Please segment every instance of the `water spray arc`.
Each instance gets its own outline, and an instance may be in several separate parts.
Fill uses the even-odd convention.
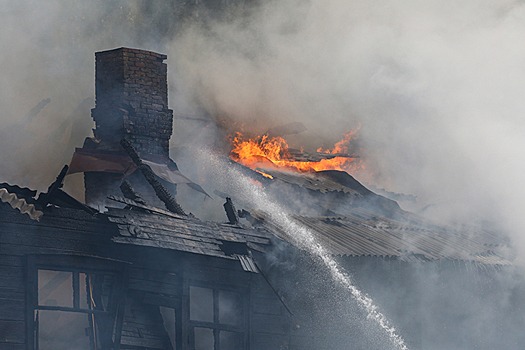
[[[386,316],[381,313],[371,298],[356,287],[348,274],[342,271],[339,265],[330,255],[315,239],[312,233],[306,228],[295,222],[286,212],[283,208],[269,198],[268,194],[256,186],[246,177],[234,169],[229,168],[227,178],[234,179],[237,183],[239,190],[239,197],[263,208],[265,213],[271,218],[273,224],[279,226],[280,229],[287,234],[289,239],[299,247],[311,253],[319,262],[323,264],[329,269],[331,276],[336,282],[349,291],[352,297],[362,309],[366,310],[367,318],[375,323],[386,333],[396,349],[403,350],[409,350],[404,340],[397,332],[394,326],[392,326]],[[212,163],[215,163],[217,168],[228,168],[218,164],[219,160],[213,158]]]
[[[322,262],[327,267],[328,267],[333,279],[350,292],[353,299],[367,312],[367,318],[372,320],[378,324],[382,330],[386,332],[391,341],[395,344],[396,348],[402,350],[409,350],[402,337],[398,335],[396,329],[392,326],[388,320],[378,309],[371,298],[359,290],[352,282],[350,276],[342,271],[337,263],[320,244],[316,242],[312,234],[305,228],[297,224],[274,204],[270,202],[267,198],[259,198],[265,197],[264,193],[252,188],[253,192],[260,192],[257,194],[258,200],[263,200],[270,216],[277,223],[282,226],[284,232],[288,233],[290,238],[302,248],[306,249]]]

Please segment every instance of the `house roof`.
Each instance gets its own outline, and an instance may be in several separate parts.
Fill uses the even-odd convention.
[[[466,227],[457,228],[435,225],[416,215],[405,212],[390,218],[362,208],[353,208],[343,216],[328,216],[310,217],[295,215],[291,217],[298,223],[307,228],[330,254],[345,256],[364,256],[394,258],[404,261],[421,261],[458,260],[490,265],[510,265],[509,261],[497,255],[495,251],[502,243],[500,237],[486,230]],[[113,197],[112,200],[125,204],[127,208],[109,208],[105,214],[96,214],[105,218],[116,226],[118,234],[114,234],[111,240],[119,244],[154,247],[240,261],[241,265],[246,271],[257,272],[248,250],[267,251],[272,242],[272,236],[288,241],[292,241],[282,229],[272,221],[270,217],[261,212],[253,212],[253,216],[262,222],[261,226],[248,227],[200,220],[190,216],[181,216],[165,210],[138,203],[128,199]],[[36,211],[32,204],[34,192],[6,184],[0,184],[3,201],[29,215],[45,216],[46,209]],[[33,207],[33,214],[22,209]],[[17,203],[23,204],[18,209]],[[70,208],[79,209],[76,205]]]
[[[333,192],[340,192],[354,196],[363,196],[373,193],[356,181],[349,174],[348,177],[355,181],[351,185],[342,183],[334,179],[329,175],[334,172],[330,171],[324,171],[312,173],[303,173],[280,171],[263,169],[264,172],[270,175],[275,179],[286,183],[322,193]]]
[[[240,260],[243,267],[246,271],[256,272],[248,252],[248,248],[262,251],[271,244],[271,234],[265,229],[245,228],[237,225],[225,224],[200,220],[194,217],[182,216],[159,209],[140,204],[128,199],[112,197],[113,199],[131,206],[135,210],[112,208],[108,208],[106,215],[110,221],[118,226],[119,235],[111,239],[117,243],[162,248],[222,258]]]
[[[0,201],[8,204],[14,209],[19,210],[23,214],[27,214],[31,219],[39,221],[42,216],[43,212],[37,209],[34,204],[35,202],[32,197],[36,194],[36,191],[33,191],[27,188],[22,188],[18,186],[14,186],[4,183],[0,183]]]
[[[372,208],[377,212],[388,216],[404,212],[395,201],[375,193],[368,189],[352,176],[346,172],[334,170],[326,170],[322,171],[301,173],[297,172],[270,170],[264,169],[263,171],[273,177],[270,183],[280,184],[281,183],[297,188],[308,190],[311,195],[312,203],[316,203],[320,208],[324,208],[324,212],[318,215],[344,215],[353,208],[358,207],[367,207]]]
[[[510,265],[509,261],[497,255],[494,251],[500,243],[496,236],[487,231],[468,229],[457,229],[449,227],[433,225],[415,216],[397,220],[379,216],[376,213],[356,208],[352,213],[344,217],[317,217],[291,216],[297,223],[308,229],[330,254],[344,256],[368,256],[388,258],[396,258],[403,261],[418,261],[459,260],[490,265]],[[257,212],[255,216],[263,220],[263,225],[269,227],[283,239],[290,240],[282,229],[263,214]]]

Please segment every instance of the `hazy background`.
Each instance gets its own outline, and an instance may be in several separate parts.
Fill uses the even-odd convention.
[[[422,206],[430,204],[425,213],[436,217],[458,220],[477,218],[496,220],[512,232],[517,244],[525,246],[521,233],[524,189],[520,182],[523,169],[525,124],[524,118],[525,52],[521,39],[525,36],[525,8],[521,2],[500,0],[430,1],[277,1],[257,2],[207,1],[196,7],[191,1],[14,1],[0,0],[1,88],[1,179],[42,190],[53,180],[63,164],[68,162],[75,146],[80,146],[92,127],[89,109],[94,106],[94,52],[121,46],[137,47],[168,53],[171,106],[177,116],[219,115],[240,120],[261,129],[287,121],[302,121],[309,131],[291,139],[295,146],[315,147],[332,145],[349,129],[361,126],[360,141],[368,173],[355,175],[370,184],[390,190],[417,195]],[[188,119],[176,119],[173,147],[186,146],[189,139],[209,141],[215,127]],[[52,99],[37,116],[31,116],[30,111],[45,98]]]

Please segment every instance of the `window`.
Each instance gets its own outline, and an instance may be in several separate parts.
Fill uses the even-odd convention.
[[[189,293],[190,298],[189,309],[190,339],[192,339],[191,348],[195,350],[236,350],[244,348],[246,332],[245,321],[245,308],[243,295],[240,292],[221,289],[215,289],[196,286],[189,286]]]
[[[76,266],[67,266],[66,261],[61,264],[50,264],[38,263],[33,260],[30,269],[29,276],[32,281],[29,289],[28,300],[30,304],[28,321],[33,333],[31,349],[40,350],[99,350],[114,349],[113,343],[119,342],[120,338],[114,330],[120,328],[116,321],[123,318],[119,315],[123,313],[122,296],[122,275],[115,272]]]

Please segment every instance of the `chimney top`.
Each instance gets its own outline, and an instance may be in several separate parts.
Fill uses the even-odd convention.
[[[91,113],[96,125],[94,131],[95,137],[109,148],[117,148],[122,137],[128,139],[139,153],[164,156],[168,157],[169,149],[169,140],[172,133],[173,111],[168,108],[167,83],[167,66],[163,62],[167,57],[166,55],[144,50],[123,47],[96,53],[96,84],[95,88],[96,100],[96,105]]]

